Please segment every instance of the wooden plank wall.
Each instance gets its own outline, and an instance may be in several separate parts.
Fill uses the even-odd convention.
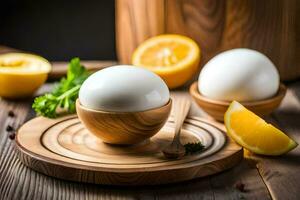
[[[168,33],[173,33],[186,35],[194,39],[200,45],[202,52],[202,56],[201,67],[211,58],[222,51],[229,49],[245,47],[257,50],[265,54],[272,60],[279,70],[282,80],[290,80],[300,77],[300,41],[298,37],[300,34],[300,1],[292,0],[201,0],[116,0],[116,32],[117,52],[120,62],[130,63],[133,50],[143,41],[148,38],[159,34]]]

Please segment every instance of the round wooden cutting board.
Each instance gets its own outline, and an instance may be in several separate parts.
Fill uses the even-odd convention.
[[[226,136],[223,125],[219,123],[196,117],[191,117],[185,120],[182,130],[182,135],[181,139],[183,144],[200,141],[202,142],[205,148],[202,152],[191,155],[187,155],[179,160],[169,160],[164,157],[161,151],[173,138],[173,129],[174,125],[171,118],[161,131],[149,140],[137,145],[129,146],[115,146],[106,144],[88,132],[80,122],[77,116],[73,115],[57,119],[48,119],[41,117],[37,117],[24,124],[19,130],[16,137],[17,151],[20,159],[24,164],[33,169],[47,175],[63,179],[84,182],[114,185],[147,185],[162,184],[182,181],[205,176],[220,172],[234,166],[241,160],[243,155],[242,148]]]

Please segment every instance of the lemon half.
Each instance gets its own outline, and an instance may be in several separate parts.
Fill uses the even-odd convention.
[[[171,34],[166,34],[153,37],[147,40],[140,44],[134,52],[132,58],[132,65],[138,66],[146,68],[152,71],[157,74],[165,81],[169,88],[174,88],[178,87],[182,85],[192,78],[197,71],[199,65],[200,59],[200,49],[196,42],[189,38],[181,35]]]
[[[47,75],[51,69],[51,64],[45,59],[39,56],[30,54],[22,53],[10,53],[6,54],[0,54],[0,96],[6,98],[15,99],[27,97],[32,95],[47,79]]]

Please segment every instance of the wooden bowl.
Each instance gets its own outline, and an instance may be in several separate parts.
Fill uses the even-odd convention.
[[[197,104],[207,113],[215,119],[219,121],[224,121],[224,115],[231,102],[229,101],[214,100],[204,96],[199,93],[198,86],[198,82],[194,82],[190,87],[189,91],[191,95]],[[243,105],[247,108],[255,113],[260,116],[264,116],[269,114],[279,106],[286,93],[286,87],[281,83],[278,91],[276,95],[268,99],[256,101],[240,102]]]
[[[77,99],[76,104],[76,108],[77,114],[80,120],[91,133],[100,138],[103,142],[111,144],[127,145],[134,144],[138,143],[150,138],[158,132],[163,126],[167,120],[170,113],[172,104],[171,98],[168,103],[161,107],[139,112],[110,112],[90,109],[85,107],[80,104],[79,99]]]

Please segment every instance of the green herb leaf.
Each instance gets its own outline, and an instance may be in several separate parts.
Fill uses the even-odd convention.
[[[192,154],[197,153],[201,151],[206,147],[199,141],[199,142],[192,143],[188,143],[184,145],[186,152],[186,154]]]
[[[59,106],[64,112],[69,113],[75,113],[75,103],[78,96],[79,90],[82,84],[86,79],[89,75],[89,74],[84,66],[80,64],[80,58],[73,58],[70,62],[68,67],[67,76],[61,79],[59,83],[55,87],[52,92],[36,98],[35,99],[32,107],[38,115],[41,115],[50,118],[56,118],[59,114],[57,110]]]

